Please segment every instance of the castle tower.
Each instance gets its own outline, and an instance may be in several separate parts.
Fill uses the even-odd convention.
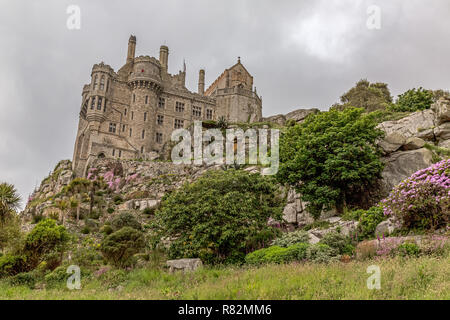
[[[198,90],[198,94],[203,95],[204,95],[205,87],[205,70],[203,69],[202,68],[199,72]]]
[[[131,35],[129,39],[128,45],[127,60],[126,62],[128,63],[132,61],[135,57],[136,41],[136,37],[133,35]]]
[[[168,60],[169,50],[167,46],[163,45],[160,48],[160,55],[159,60],[163,70],[166,72],[168,71]]]

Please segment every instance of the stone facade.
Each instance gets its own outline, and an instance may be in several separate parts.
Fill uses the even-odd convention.
[[[103,63],[94,65],[91,74],[91,83],[83,86],[79,123],[73,158],[73,169],[77,176],[86,175],[86,169],[96,158],[151,159],[168,148],[172,131],[178,128],[188,128],[195,120],[217,120],[222,117],[231,122],[257,122],[262,120],[262,101],[253,87],[253,78],[241,63],[240,58],[235,65],[225,70],[209,88],[205,90],[205,70],[199,70],[198,93],[191,92],[185,87],[186,69],[174,75],[168,73],[168,62],[169,48],[161,45],[159,60],[149,56],[135,57],[136,37],[130,36],[126,64],[116,72],[109,66]]]

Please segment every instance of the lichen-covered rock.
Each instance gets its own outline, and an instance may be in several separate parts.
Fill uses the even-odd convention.
[[[447,122],[450,122],[450,97],[441,97],[434,105],[433,103],[432,110],[433,108],[436,112],[437,116],[437,123],[440,124]]]
[[[382,160],[385,162],[385,167],[382,173],[382,179],[381,183],[382,185],[381,192],[383,196],[387,196],[394,186],[410,176],[417,171],[429,167],[432,163],[433,153],[429,150],[425,148],[420,148],[422,149],[407,151],[399,151],[391,154]]]
[[[391,121],[387,121],[380,124],[378,128],[384,131],[388,135],[395,133],[400,135],[406,138],[415,137],[420,137],[426,139],[420,134],[427,130],[431,130],[435,127],[436,121],[436,116],[433,110],[425,110],[423,111],[416,112],[406,117],[399,120]]]
[[[406,151],[411,150],[415,150],[420,149],[424,147],[426,143],[423,139],[415,137],[412,137],[408,138],[402,147],[402,149]]]

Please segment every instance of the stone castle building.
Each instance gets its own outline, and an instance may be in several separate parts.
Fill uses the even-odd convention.
[[[83,86],[81,109],[73,159],[73,169],[78,176],[86,175],[86,169],[95,158],[144,159],[167,148],[173,130],[179,128],[189,128],[193,121],[217,120],[222,117],[231,122],[256,122],[262,119],[262,101],[253,88],[253,78],[240,61],[225,71],[205,90],[205,70],[199,70],[198,93],[191,92],[185,87],[186,69],[174,75],[168,73],[169,48],[161,45],[159,59],[148,56],[135,57],[136,37],[130,36],[126,64],[116,72],[108,65],[103,63],[93,65],[91,76],[91,83]]]

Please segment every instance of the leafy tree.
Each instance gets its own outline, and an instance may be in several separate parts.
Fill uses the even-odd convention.
[[[127,212],[125,212],[120,214],[113,218],[110,225],[113,230],[113,231],[117,231],[123,228],[124,227],[130,227],[136,230],[140,231],[142,230],[142,226],[132,214]]]
[[[421,87],[417,89],[416,88],[407,91],[403,94],[399,95],[395,105],[392,106],[392,109],[396,111],[403,111],[412,112],[429,109],[434,101],[434,95],[433,91],[424,89]]]
[[[388,85],[384,83],[371,83],[365,79],[361,79],[363,80],[358,81],[355,87],[352,88],[347,92],[340,97],[341,103],[342,104],[334,105],[333,108],[341,111],[347,108],[352,107],[363,108],[366,112],[370,112],[378,110],[386,109],[392,102],[392,97],[388,88]]]
[[[132,262],[131,258],[143,248],[145,247],[145,243],[143,233],[130,227],[125,227],[109,235],[102,241],[100,249],[106,260],[117,267],[124,267],[129,266]]]
[[[19,217],[15,215],[11,215],[5,219],[0,221],[0,251],[3,252],[7,249],[9,249],[12,251],[16,251],[19,247],[21,245],[22,235],[20,221]]]
[[[16,189],[12,184],[4,183],[0,183],[0,220],[5,221],[11,214],[11,213],[16,211],[19,207],[21,199]]]
[[[210,171],[192,184],[186,184],[180,189],[166,196],[163,200],[161,207],[155,214],[155,226],[158,232],[158,239],[167,238],[172,240],[169,250],[169,257],[174,258],[200,258],[206,263],[224,263],[243,262],[245,254],[268,244],[275,235],[275,230],[267,225],[269,218],[281,219],[282,208],[284,203],[276,194],[278,188],[273,178],[230,169],[226,171]]]
[[[55,259],[60,262],[69,240],[69,235],[65,228],[56,224],[55,220],[50,219],[46,219],[39,222],[29,234],[25,237],[24,253],[27,258],[27,262],[32,270],[42,262]]]
[[[349,108],[341,112],[334,110],[324,112],[308,117],[304,123],[295,125],[287,128],[280,141],[280,167],[277,176],[278,180],[283,183],[288,183],[296,188],[302,195],[303,200],[309,203],[308,208],[315,217],[320,216],[321,211],[335,206],[341,211],[352,198],[354,194],[365,194],[365,190],[379,177],[383,167],[375,140],[382,135],[381,131],[376,129],[377,123],[370,114],[363,114],[363,109]]]

